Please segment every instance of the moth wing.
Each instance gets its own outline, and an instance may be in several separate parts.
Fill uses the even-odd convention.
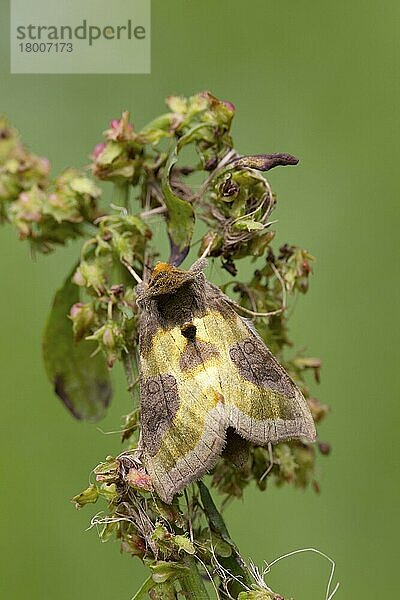
[[[199,478],[213,467],[224,447],[227,425],[219,380],[218,371],[221,366],[221,358],[216,346],[204,339],[193,344],[183,336],[178,326],[168,330],[159,329],[149,332],[151,339],[145,352],[141,354],[141,415],[143,451],[143,461],[158,493],[164,501],[171,502],[174,495],[180,491],[189,483]],[[200,325],[201,319],[196,319],[196,324]]]
[[[214,466],[224,447],[227,429],[231,427],[246,440],[261,445],[296,438],[315,439],[315,429],[311,413],[301,392],[275,358],[250,324],[236,313],[220,290],[210,284],[206,284],[208,310],[205,315],[192,319],[197,331],[195,342],[185,339],[179,327],[165,330],[148,326],[141,354],[141,418],[144,453],[143,461],[161,498],[168,502],[189,483],[199,478]]]
[[[229,304],[228,300],[218,289],[210,285],[209,298],[209,306],[213,308],[205,319],[209,319],[208,330],[211,336],[219,338],[224,367],[221,373],[221,384],[228,423],[240,435],[251,442],[262,445],[297,438],[303,438],[313,441],[316,435],[314,423],[308,406],[300,390],[292,380],[267,347],[250,322],[240,317]]]

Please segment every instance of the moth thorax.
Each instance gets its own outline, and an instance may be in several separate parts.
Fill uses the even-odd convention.
[[[190,340],[195,340],[197,328],[196,327],[192,322],[185,322],[181,327],[181,332],[184,337]]]

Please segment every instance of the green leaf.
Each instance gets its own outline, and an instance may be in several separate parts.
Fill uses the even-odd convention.
[[[105,147],[100,154],[97,159],[98,164],[103,165],[108,165],[112,163],[123,151],[123,146],[116,142],[110,141],[107,142]]]
[[[131,600],[143,600],[144,598],[148,599],[149,595],[148,597],[147,591],[148,592],[153,588],[154,588],[156,584],[153,579],[151,575],[143,584],[139,590],[137,592],[132,598]]]
[[[92,484],[86,489],[72,498],[71,500],[75,505],[76,508],[79,509],[89,503],[96,503],[98,499],[99,495],[98,490],[96,486]]]
[[[197,483],[206,516],[210,526],[211,530],[219,534],[223,540],[235,548],[235,545],[230,536],[224,521],[220,513],[217,509],[209,491],[203,482],[200,479]]]
[[[79,301],[79,287],[72,283],[70,274],[67,278],[62,288],[57,290],[43,336],[43,356],[47,374],[54,387],[55,392],[60,398],[68,410],[78,419],[96,420],[102,417],[110,401],[112,393],[110,378],[103,356],[99,354],[91,356],[96,348],[96,343],[87,341],[76,342],[73,335],[72,322],[67,316],[72,305]],[[76,270],[75,266],[72,273]]]
[[[106,542],[107,541],[117,533],[119,529],[119,523],[114,521],[115,522],[110,522],[105,524],[100,533],[100,538],[102,542]]]
[[[127,225],[132,227],[136,229],[137,231],[143,235],[147,234],[149,230],[146,224],[140,217],[133,215],[127,215],[125,218]]]
[[[189,252],[191,240],[193,235],[195,217],[193,207],[188,201],[183,199],[176,195],[172,189],[170,181],[170,175],[173,165],[177,162],[178,154],[178,145],[171,152],[165,168],[165,171],[162,183],[162,190],[167,211],[167,230],[170,242],[171,253],[169,262],[177,266],[181,264],[184,259]]]
[[[237,221],[234,226],[236,228],[234,229],[251,231],[256,230],[260,230],[264,229],[265,225],[262,223],[248,219],[242,219]]]
[[[226,558],[230,557],[232,554],[232,545],[228,543],[223,540],[217,535],[211,532],[211,543],[213,548],[216,555]]]
[[[99,495],[100,495],[110,502],[116,501],[118,498],[118,494],[116,490],[116,485],[113,483],[109,484],[107,483],[103,483],[98,489]]]
[[[250,585],[252,582],[252,578],[247,568],[245,563],[241,557],[237,547],[231,538],[222,516],[215,505],[215,504],[208,489],[200,479],[197,483],[200,493],[200,495],[206,517],[212,534],[218,534],[222,540],[228,544],[232,549],[232,555],[225,558],[221,557],[220,563],[233,575],[237,578],[231,582],[229,591],[238,594],[238,591],[243,585],[237,581],[239,577],[243,583]]]
[[[188,554],[194,555],[196,551],[194,546],[190,539],[187,537],[183,535],[175,535],[174,540],[174,542],[179,549],[180,550],[182,550]]]
[[[152,574],[152,578],[155,583],[162,583],[173,580],[181,573],[187,571],[188,569],[186,566],[176,562],[170,561],[161,561],[161,560],[149,565],[150,570],[151,568]]]
[[[174,134],[174,128],[172,127],[174,122],[174,115],[169,112],[158,117],[146,125],[138,134],[138,142],[145,143],[158,144],[161,139],[165,137],[172,137]]]
[[[185,145],[193,142],[200,135],[200,131],[211,126],[208,124],[201,124],[194,127],[181,137],[175,146],[170,152],[166,165],[161,186],[167,211],[167,229],[170,242],[171,252],[169,262],[175,266],[179,266],[187,255],[189,251],[194,229],[195,215],[193,207],[188,201],[183,199],[176,195],[172,188],[170,180],[171,171],[178,159],[178,153]]]
[[[101,194],[101,190],[95,185],[93,181],[86,177],[77,177],[72,179],[70,183],[70,187],[75,191],[81,194],[87,194],[95,198],[99,197]]]
[[[120,310],[127,319],[132,319],[134,315],[133,310],[128,306],[121,305],[120,308]]]

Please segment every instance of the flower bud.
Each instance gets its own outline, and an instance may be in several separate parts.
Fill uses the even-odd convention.
[[[91,287],[99,294],[103,292],[105,288],[106,276],[99,263],[95,261],[92,262],[82,261],[79,266],[72,279],[73,283],[80,286]]]
[[[134,488],[140,491],[153,491],[153,485],[150,477],[143,468],[138,468],[140,469],[131,468],[125,478],[126,481]]]
[[[93,309],[93,305],[90,303],[86,304],[80,303],[75,303],[70,310],[70,317],[73,323],[73,330],[76,341],[80,341],[87,333],[90,328],[94,323],[95,319],[95,313]]]
[[[124,111],[120,119],[115,119],[111,120],[109,129],[104,132],[106,139],[116,141],[130,141],[134,139],[133,126],[129,121],[129,111]]]
[[[98,143],[94,148],[90,156],[93,160],[96,160],[100,155],[103,151],[105,147],[105,143]]]
[[[75,508],[79,509],[89,503],[93,503],[97,502],[99,495],[98,489],[95,485],[91,485],[85,490],[71,499],[71,502],[75,503]]]
[[[168,107],[172,112],[182,114],[186,114],[188,107],[188,101],[185,97],[181,96],[168,96],[165,101]]]
[[[223,100],[222,103],[223,104],[224,104],[227,110],[233,113],[235,113],[236,109],[235,105],[232,102]]]
[[[313,419],[315,423],[319,423],[327,415],[330,410],[329,406],[321,403],[318,399],[314,398],[308,398],[307,403],[310,409]]]
[[[79,267],[78,267],[72,278],[72,282],[77,285],[80,286],[84,286],[86,285],[86,281],[82,274],[82,273]]]
[[[40,223],[43,217],[43,211],[45,200],[45,193],[36,186],[32,186],[31,190],[21,193],[16,201],[11,204],[9,211],[9,217],[10,219],[18,229],[20,238],[24,239],[33,235],[33,231],[36,229],[35,224]]]
[[[92,334],[85,339],[96,341],[105,355],[109,369],[113,366],[116,360],[121,358],[122,352],[127,352],[123,332],[118,323],[111,320],[109,320]]]
[[[113,326],[111,325],[105,325],[104,327],[102,339],[104,346],[110,349],[114,348],[115,346],[115,337],[113,331]]]
[[[325,455],[329,455],[331,452],[331,447],[329,443],[320,441],[319,443],[318,441],[318,447],[321,454]]]

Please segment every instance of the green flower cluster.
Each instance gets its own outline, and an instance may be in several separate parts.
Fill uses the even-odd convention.
[[[97,186],[90,179],[74,169],[68,169],[53,181],[49,177],[50,165],[48,160],[32,154],[24,147],[15,131],[9,127],[5,120],[0,120],[0,214],[1,218],[14,224],[21,239],[28,239],[35,250],[46,253],[52,250],[56,244],[63,244],[68,240],[84,234],[84,224],[92,223],[98,215],[97,202],[101,192]]]
[[[0,198],[1,216],[5,219],[7,203],[17,200],[20,193],[28,190],[34,186],[42,187],[46,184],[50,168],[49,160],[37,156],[31,153],[23,146],[15,129],[12,128],[4,118],[0,118]]]
[[[71,309],[70,316],[76,341],[84,339],[95,341],[106,358],[108,366],[112,367],[116,360],[122,360],[124,356],[134,353],[137,342],[137,326],[134,282],[126,267],[136,267],[142,274],[144,249],[147,241],[151,239],[152,233],[145,223],[137,216],[125,214],[104,216],[98,219],[96,235],[85,242],[82,248],[81,259],[71,281],[81,288],[82,292],[91,298],[90,302],[82,303],[75,303]]]
[[[159,170],[166,162],[168,154],[156,147],[165,139],[179,139],[195,128],[197,134],[192,138],[201,159],[201,168],[210,171],[218,164],[219,160],[233,144],[229,133],[230,125],[234,112],[234,107],[229,103],[220,101],[207,92],[187,99],[175,96],[168,97],[166,102],[170,112],[160,116],[138,131],[135,131],[133,124],[129,122],[129,114],[126,110],[120,119],[113,119],[108,129],[104,131],[104,142],[97,144],[92,153],[92,171],[95,177],[120,184],[128,182],[135,187],[142,177],[156,178]]]
[[[132,351],[135,342],[136,326],[136,309],[134,292],[132,288],[125,289],[123,283],[104,290],[103,294],[86,303],[78,302],[71,307],[69,316],[72,322],[73,331],[76,342],[80,342],[83,339],[96,341],[98,351],[103,351],[109,368],[113,366],[116,360],[122,360],[122,357]],[[75,274],[74,281],[77,273],[81,274],[82,265]]]

